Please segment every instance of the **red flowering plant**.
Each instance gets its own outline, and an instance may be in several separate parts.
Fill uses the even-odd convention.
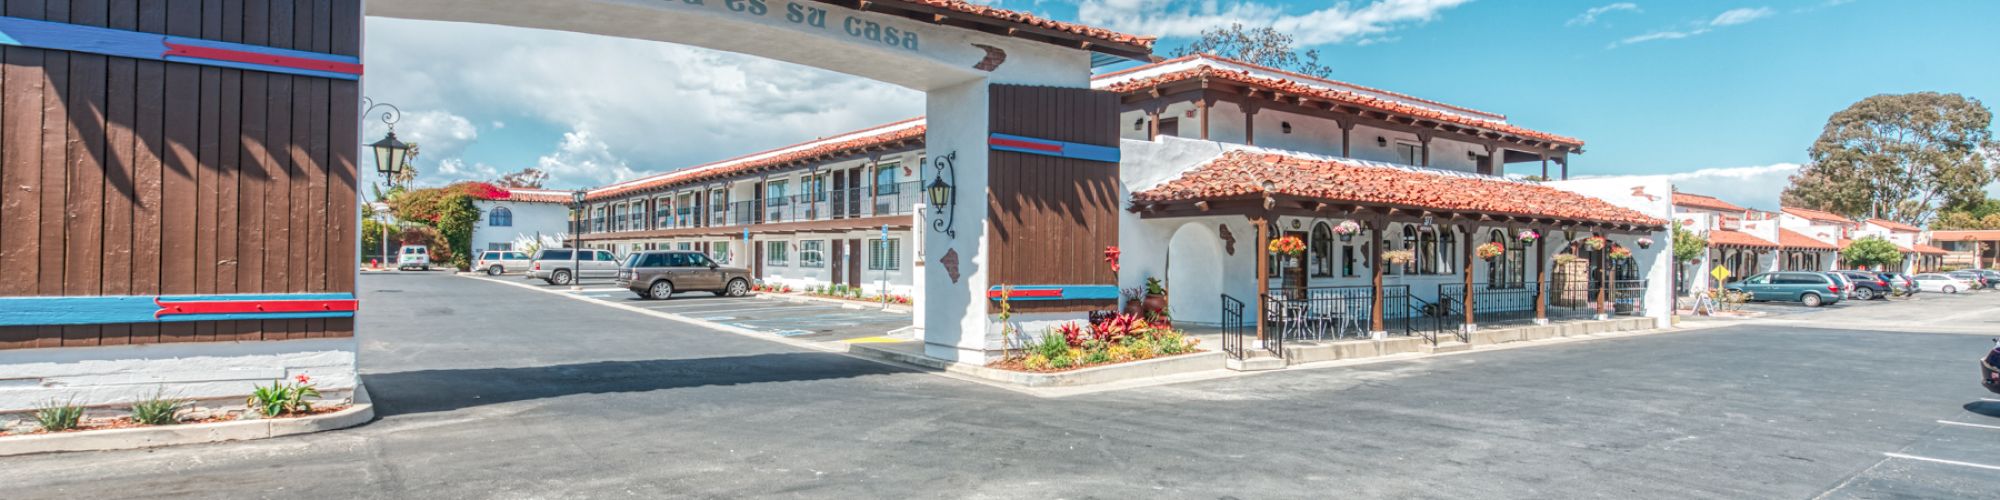
[[[1290,235],[1271,240],[1267,246],[1269,252],[1283,255],[1294,256],[1301,254],[1306,250],[1306,246],[1300,238]]]
[[[1482,259],[1486,260],[1490,260],[1500,256],[1505,252],[1505,248],[1503,244],[1497,241],[1481,244],[1475,250],[1477,256]]]
[[[288,384],[282,381],[275,382],[270,386],[255,386],[253,392],[246,400],[246,405],[268,418],[289,414],[300,414],[312,412],[312,403],[309,399],[318,399],[321,395],[309,376],[301,374],[295,377],[296,384]]]
[[[1084,330],[1081,326],[1074,322],[1066,322],[1056,326],[1056,332],[1061,335],[1067,344],[1073,348],[1082,347],[1089,338],[1085,336]]]

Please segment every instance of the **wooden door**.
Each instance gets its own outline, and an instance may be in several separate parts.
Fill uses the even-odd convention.
[[[861,284],[861,276],[865,268],[862,266],[862,257],[863,253],[860,239],[850,239],[848,242],[847,260],[848,264],[847,282],[850,287],[859,287]]]
[[[990,248],[987,257],[988,281],[994,285],[1044,285],[1085,292],[1073,299],[1014,302],[1015,312],[1079,312],[1114,308],[1118,276],[1103,262],[1106,247],[1118,246],[1119,206],[1118,119],[1119,100],[1116,94],[1085,89],[1005,85],[993,85],[990,90],[990,128],[993,133],[1020,137],[1022,141],[1058,145],[1061,150],[1094,153],[1053,155],[1031,151],[993,149],[989,152],[986,233]],[[966,230],[979,225],[958,220],[959,238],[967,238]],[[946,237],[933,232],[927,237]],[[1102,298],[1106,289],[1112,298]]]
[[[831,273],[829,283],[842,283],[844,276],[843,271],[846,266],[845,256],[847,255],[846,247],[841,240],[836,239],[830,241],[831,251],[831,257],[828,261],[829,268]]]

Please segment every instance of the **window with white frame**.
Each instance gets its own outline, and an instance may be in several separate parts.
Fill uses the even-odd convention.
[[[647,223],[646,199],[638,199],[631,202],[628,214],[629,225],[632,230],[648,230]]]
[[[787,201],[787,196],[788,180],[770,180],[765,183],[766,190],[765,197],[767,206],[778,207],[786,205]]]
[[[825,264],[823,246],[824,248],[825,240],[805,240],[799,242],[799,263],[800,267],[811,268],[822,268]]]
[[[730,249],[729,242],[725,241],[714,242],[710,246],[710,258],[716,262],[722,263],[726,263],[730,262]],[[684,250],[688,248],[686,243],[682,243]]]
[[[766,265],[775,266],[784,266],[788,264],[789,258],[789,242],[783,241],[767,241],[765,244],[765,261]]]
[[[878,164],[875,173],[875,192],[878,196],[883,195],[892,195],[897,194],[897,182],[900,163],[891,161]]]
[[[607,207],[603,206],[599,206],[594,208],[592,219],[592,232],[604,232],[606,229],[606,223]]]
[[[869,251],[868,270],[896,270],[900,268],[900,240],[895,238],[885,239],[878,238],[869,240]]]
[[[512,225],[512,212],[506,207],[496,207],[489,212],[488,217],[489,226],[498,227],[508,227]]]
[[[654,207],[654,223],[656,228],[669,228],[674,227],[672,216],[672,201],[670,197],[659,197],[653,199]]]

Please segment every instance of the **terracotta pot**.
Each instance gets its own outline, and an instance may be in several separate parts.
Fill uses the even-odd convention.
[[[1168,297],[1165,295],[1148,295],[1143,300],[1144,306],[1146,311],[1164,311],[1168,305]]]

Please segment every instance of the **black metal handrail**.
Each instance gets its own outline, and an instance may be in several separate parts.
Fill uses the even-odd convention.
[[[1406,335],[1417,335],[1428,341],[1435,347],[1438,343],[1438,333],[1444,329],[1440,320],[1444,310],[1439,305],[1425,300],[1420,297],[1410,296],[1407,303],[1406,315],[1403,319]]]
[[[1222,348],[1229,357],[1240,360],[1244,358],[1244,303],[1226,294],[1221,294],[1221,308],[1220,325],[1222,332]]]

